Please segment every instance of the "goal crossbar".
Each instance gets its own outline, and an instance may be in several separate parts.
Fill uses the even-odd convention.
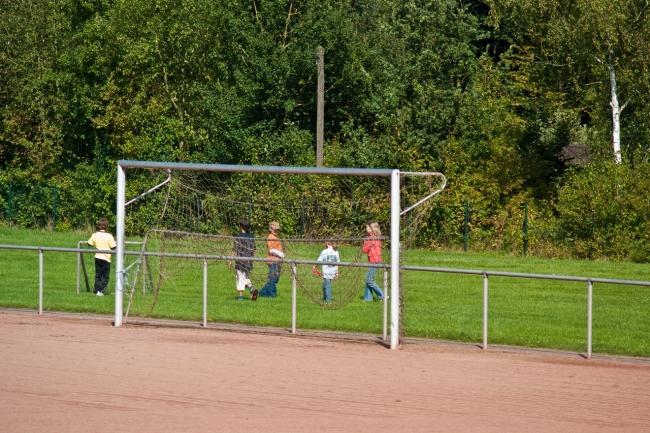
[[[125,160],[119,160],[117,164],[124,169],[133,168],[147,169],[174,170],[194,171],[255,173],[295,174],[318,175],[368,176],[388,177],[392,175],[395,169],[367,168],[345,168],[323,167],[277,166],[244,165],[224,164],[186,163]]]

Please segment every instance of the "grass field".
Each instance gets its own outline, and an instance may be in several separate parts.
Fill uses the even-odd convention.
[[[559,349],[584,352],[586,345],[586,283],[490,277],[489,344],[502,344]],[[403,273],[403,291],[404,301],[403,332],[405,336],[443,339],[479,343],[482,337],[482,277],[476,276],[408,271]],[[594,284],[593,352],[650,357],[650,288],[634,286]],[[650,281],[650,265],[596,261],[558,260],[488,254],[416,250],[404,252],[403,264],[441,267]],[[291,325],[291,290],[288,266],[284,267],[277,298],[240,302],[235,299],[233,272],[222,262],[210,262],[209,267],[208,319],[212,321],[286,327]],[[45,257],[44,310],[103,313],[112,314],[114,297],[95,297],[82,286],[80,295],[76,294],[76,253],[46,252]],[[359,288],[354,298],[337,308],[322,307],[299,289],[297,327],[304,329],[338,330],[382,333],[382,303],[362,303],[363,281],[358,277]],[[136,291],[130,315],[200,321],[202,312],[202,263],[184,260],[182,276],[170,288],[168,283],[160,292],[154,306],[151,298]],[[0,250],[0,306],[37,308],[38,254],[32,251]],[[0,226],[0,244],[67,247],[76,247],[78,241],[88,238],[88,233],[37,231]],[[86,261],[92,286],[92,255],[86,255]],[[355,254],[352,250],[342,248],[342,260]],[[298,275],[308,275],[308,267],[299,267]],[[265,266],[260,263],[255,268],[264,273]],[[314,257],[314,251],[307,251],[306,258]]]

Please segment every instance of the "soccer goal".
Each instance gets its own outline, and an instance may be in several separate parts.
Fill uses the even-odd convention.
[[[187,280],[194,284],[198,276],[193,277],[191,259],[212,260],[221,268],[220,273],[236,272],[237,263],[250,261],[248,281],[250,288],[266,288],[267,270],[270,261],[264,235],[272,222],[279,225],[283,257],[279,257],[278,264],[286,264],[302,295],[325,308],[343,308],[358,300],[369,266],[384,270],[390,290],[390,347],[398,348],[400,332],[400,252],[404,245],[417,245],[417,233],[427,225],[434,197],[445,188],[446,178],[438,172],[404,172],[394,169],[257,166],[137,161],[118,161],[117,180],[116,275],[115,326],[121,326],[130,306],[134,298],[142,294],[149,308],[154,308],[173,287],[181,287]],[[333,297],[326,296],[320,269],[327,271],[317,259],[321,250],[331,245],[340,252]],[[364,229],[369,222],[377,222],[382,234],[375,233],[370,237],[381,242],[387,252],[380,264],[370,265],[361,250],[368,235]],[[142,242],[141,256],[137,262],[142,285],[124,269],[127,236]],[[249,222],[251,231],[257,234],[249,247],[251,254],[242,259],[235,256],[240,221]]]

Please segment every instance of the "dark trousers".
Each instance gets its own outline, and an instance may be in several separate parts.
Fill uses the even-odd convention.
[[[101,259],[95,258],[95,276],[94,291],[95,293],[100,292],[104,293],[108,284],[110,269],[110,262]]]

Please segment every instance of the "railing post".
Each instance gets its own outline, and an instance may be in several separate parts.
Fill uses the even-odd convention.
[[[205,329],[207,326],[207,297],[208,275],[208,264],[207,259],[204,258],[203,263],[203,324],[202,324]]]
[[[38,302],[38,313],[40,316],[43,312],[43,297],[44,275],[44,252],[42,248],[39,248],[39,279]]]
[[[588,280],[587,285],[587,359],[591,359],[592,355],[592,336],[593,302],[593,284],[592,280]]]
[[[383,271],[383,286],[384,290],[383,309],[383,336],[382,334],[383,342],[387,340],[387,331],[388,325],[387,327],[388,317],[388,305],[387,298],[389,294],[388,277],[388,271],[384,266]]]
[[[297,308],[297,280],[296,282],[297,274],[296,263],[291,263],[291,270],[292,292],[292,325],[291,330],[292,334],[296,334]]]
[[[147,276],[147,260],[146,256],[141,257],[142,268],[141,266],[142,287],[142,294],[145,295],[146,293],[146,286],[147,280],[146,282]]]
[[[487,349],[488,343],[488,275],[486,271],[483,275],[483,337],[482,348],[483,350]]]

